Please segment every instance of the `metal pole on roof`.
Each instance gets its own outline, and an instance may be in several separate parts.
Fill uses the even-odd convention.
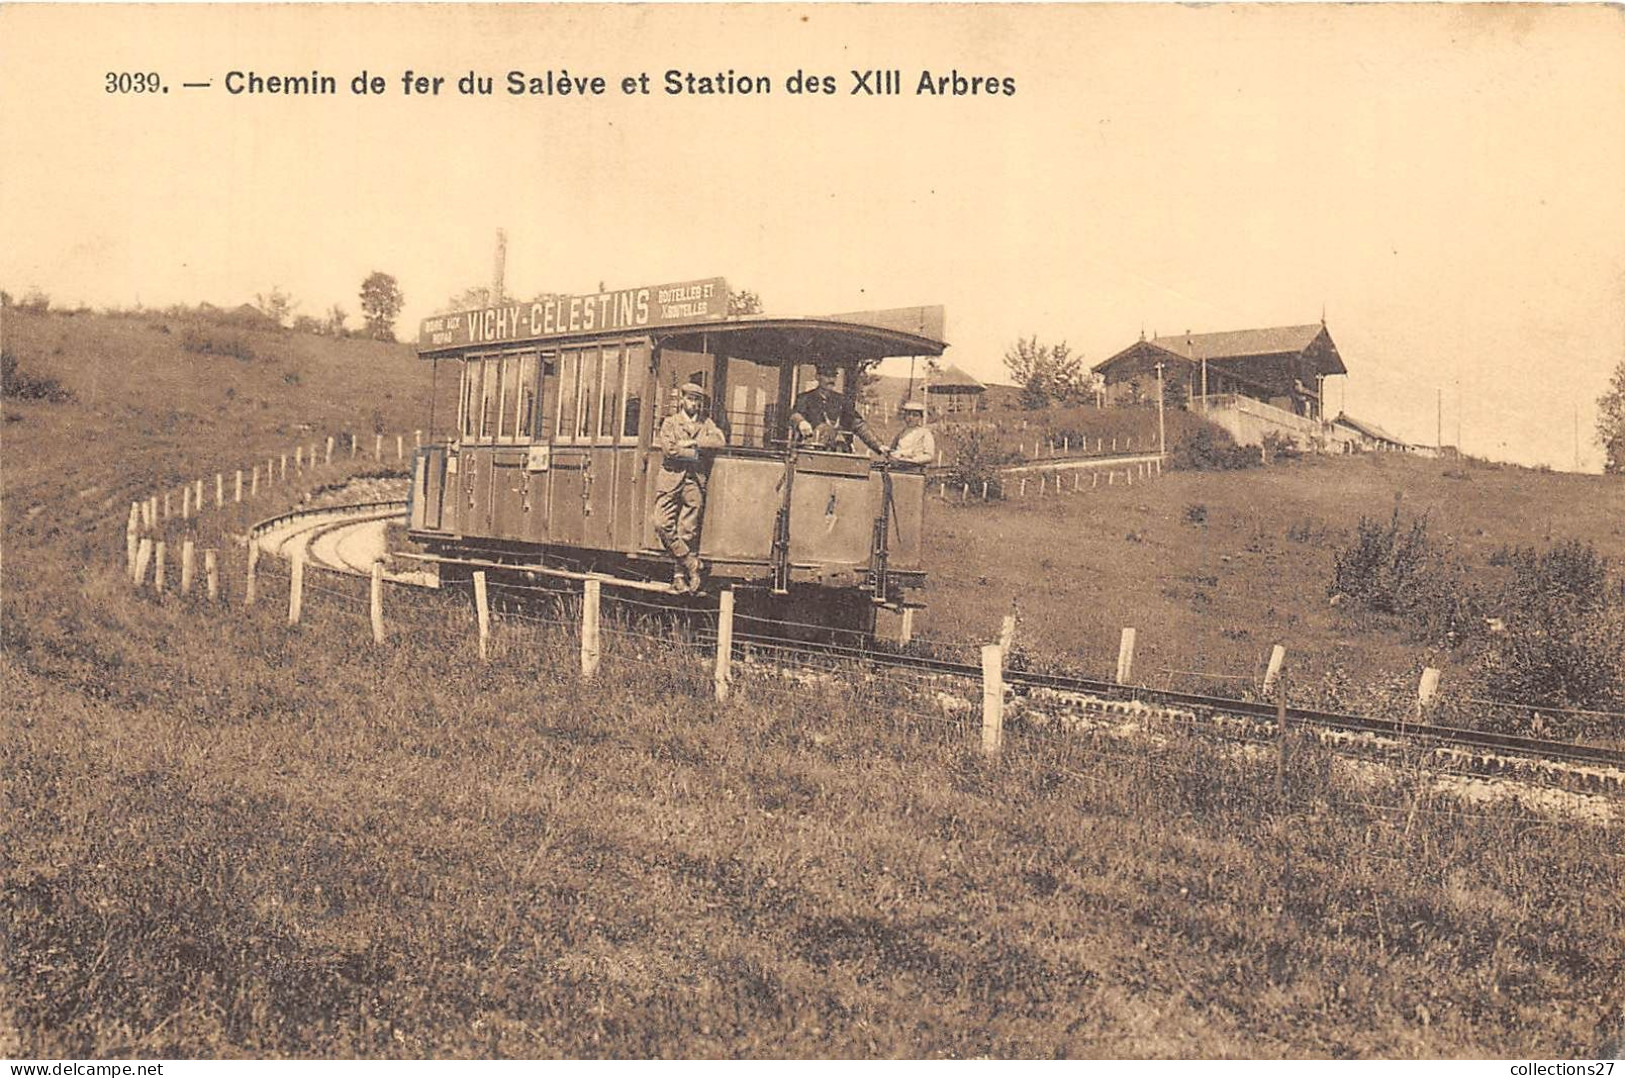
[[[1159,449],[1159,454],[1166,454],[1165,421],[1165,397],[1163,379],[1163,363],[1159,362],[1155,367],[1157,375],[1158,395]]]

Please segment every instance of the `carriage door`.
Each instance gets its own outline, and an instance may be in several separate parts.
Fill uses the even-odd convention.
[[[527,466],[537,371],[537,353],[532,351],[506,353],[501,359],[499,382],[500,392],[492,461],[492,536],[515,540],[526,538],[527,519],[531,512]]]
[[[500,391],[497,358],[477,355],[467,360],[462,409],[462,441],[455,483],[448,482],[448,488],[457,492],[457,503],[453,518],[459,534],[481,536],[489,534],[490,512],[490,455],[488,430],[494,430],[497,402]]]

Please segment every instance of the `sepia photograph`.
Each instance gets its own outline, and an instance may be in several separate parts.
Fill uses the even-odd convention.
[[[786,1060],[1493,1060],[1493,1074],[1609,1078],[1625,1037],[1625,8],[1595,4],[21,4],[0,5],[0,1053],[14,1075],[172,1076],[201,1061]]]

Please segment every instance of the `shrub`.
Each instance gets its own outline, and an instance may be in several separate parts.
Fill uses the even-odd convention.
[[[1185,522],[1194,525],[1200,525],[1205,524],[1208,514],[1208,507],[1202,503],[1192,503],[1185,506],[1183,516]]]
[[[1427,516],[1419,517],[1404,527],[1397,506],[1387,526],[1362,516],[1353,543],[1334,554],[1333,578],[1327,593],[1342,596],[1361,607],[1381,613],[1399,615],[1414,623],[1427,639],[1443,643],[1456,643],[1482,628],[1482,605],[1464,570],[1447,551],[1429,538]]]
[[[960,485],[967,484],[973,489],[980,489],[985,482],[991,492],[1002,498],[1002,486],[998,471],[1001,467],[1019,459],[1019,454],[1002,448],[994,433],[971,429],[957,444],[947,478],[950,484]]]
[[[1260,465],[1258,454],[1250,449],[1236,445],[1232,437],[1223,429],[1205,422],[1180,440],[1172,447],[1171,466],[1180,469],[1209,471],[1242,469]]]
[[[0,352],[0,396],[11,399],[34,400],[50,403],[65,403],[75,399],[74,394],[53,378],[33,377],[21,371],[15,354],[9,351]]]
[[[229,356],[245,362],[255,359],[255,353],[245,337],[239,333],[211,334],[194,328],[186,328],[180,343],[184,350],[199,354]]]
[[[1487,691],[1498,698],[1557,707],[1615,706],[1625,704],[1625,582],[1611,578],[1609,561],[1590,544],[1568,539],[1541,553],[1525,548],[1497,554],[1512,570],[1499,604],[1506,631],[1494,635],[1478,667]]]

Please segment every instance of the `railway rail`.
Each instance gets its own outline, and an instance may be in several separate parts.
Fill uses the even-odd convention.
[[[1535,737],[1289,706],[1284,710],[1287,724],[1329,735],[1353,735],[1398,744],[1409,743],[1459,753],[1477,754],[1509,762],[1504,770],[1515,771],[1516,760],[1592,769],[1586,784],[1605,789],[1625,789],[1625,750]],[[1280,722],[1280,704],[1118,683],[1104,679],[1009,669],[1004,672],[1005,685],[1018,696],[1107,712],[1132,705],[1186,713],[1201,721],[1240,720],[1273,728]],[[405,500],[392,500],[300,509],[255,524],[249,533],[253,542],[281,536],[270,552],[279,553],[291,543],[302,541],[312,553],[311,563],[336,572],[363,575],[367,568],[314,555],[317,538],[360,525],[371,525],[405,510]],[[980,665],[871,647],[856,648],[782,639],[735,628],[736,642],[790,658],[846,658],[875,667],[977,682],[982,678]],[[394,583],[412,586],[431,586],[422,573],[391,574]]]

